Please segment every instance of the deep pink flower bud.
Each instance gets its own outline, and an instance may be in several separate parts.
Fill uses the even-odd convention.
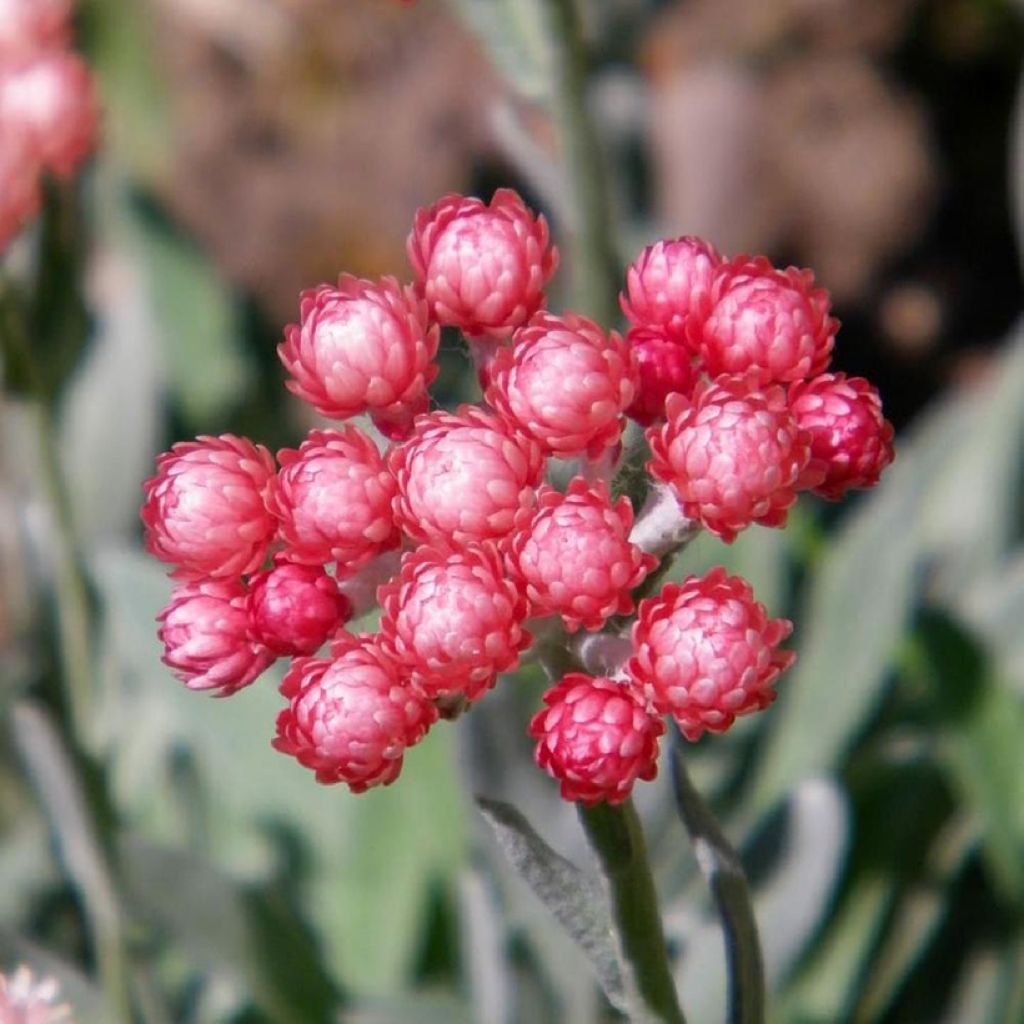
[[[311,655],[351,617],[352,607],[348,599],[339,592],[336,582],[322,567],[297,564],[279,559],[273,567],[255,575],[251,580],[247,603],[250,635],[278,655],[291,656]]]
[[[0,0],[0,60],[12,61],[38,50],[66,46],[70,40],[71,0]]]
[[[785,391],[777,385],[754,391],[740,378],[723,377],[710,384],[698,384],[691,402],[677,394],[669,398],[666,409],[668,420],[664,426],[647,430],[653,456],[647,467],[652,475],[672,486],[687,519],[697,520],[727,543],[752,523],[775,527],[783,526],[802,480],[802,473],[810,457],[810,435],[799,428],[789,408]]]
[[[431,700],[456,694],[474,701],[493,685],[498,674],[517,668],[520,653],[533,639],[522,627],[528,609],[520,586],[506,577],[500,556],[493,544],[487,543],[452,551],[425,546],[404,555],[399,574],[378,591],[381,609],[380,646],[403,678],[409,677],[415,689]]]
[[[664,419],[666,398],[676,392],[689,398],[700,376],[691,351],[687,346],[672,341],[659,331],[637,327],[629,332],[626,339],[633,352],[638,371],[638,387],[636,397],[626,413],[645,427]]]
[[[59,176],[70,177],[93,149],[98,131],[98,102],[92,77],[86,64],[78,55],[66,50],[50,50],[31,55],[0,70],[0,136],[19,136],[27,141],[35,158],[40,164]]]
[[[309,658],[296,660],[282,682],[281,691],[290,704],[279,713],[273,746],[316,772],[317,781],[327,784],[345,782],[353,793],[393,782],[399,776],[405,750],[420,741],[437,718],[437,709],[398,678],[371,638],[342,633],[332,644],[330,659]]]
[[[402,287],[392,276],[373,282],[342,273],[336,288],[325,285],[303,292],[300,299],[300,322],[285,328],[285,340],[277,350],[292,379],[287,382],[288,389],[330,418],[345,419],[368,411],[381,420],[391,435],[401,432],[426,405],[427,389],[439,370],[434,362],[439,342],[439,329],[429,323],[426,304],[417,298],[411,287]]]
[[[275,659],[273,652],[249,637],[246,607],[246,590],[238,579],[230,580],[211,580],[182,584],[175,589],[171,602],[160,614],[158,635],[165,648],[163,660],[189,689],[214,691],[217,696],[228,696],[253,682]]]
[[[627,271],[627,289],[620,296],[620,304],[625,315],[633,326],[653,329],[678,343],[687,345],[696,350],[704,320],[710,311],[712,286],[716,270],[722,259],[710,243],[694,237],[683,237],[672,240],[662,240],[644,249]]]
[[[265,447],[227,433],[218,437],[201,436],[193,442],[180,442],[157,458],[157,474],[145,482],[145,502],[140,513],[147,528],[146,545],[151,555],[177,567],[175,578],[228,577],[251,573],[263,564],[277,525],[263,498],[274,471],[274,460]]]
[[[12,136],[4,138],[0,148],[0,254],[28,222],[38,213],[41,203],[39,183],[39,167],[27,142]]]
[[[881,472],[892,462],[895,454],[893,446],[894,428],[884,417],[879,393],[866,379],[838,373],[825,375],[793,385],[790,392],[790,403],[797,424],[811,435],[811,457],[805,477],[820,481],[813,488],[813,492],[829,500],[840,500],[849,489],[874,487],[878,482]]]
[[[544,695],[545,708],[534,716],[529,727],[530,735],[538,740],[535,756],[536,763],[560,784],[562,798],[590,806],[603,802],[618,805],[628,798],[637,779],[649,781],[657,775],[658,742],[665,729],[661,719],[648,713],[642,701],[631,687],[603,677],[591,677],[582,673],[569,673]]]
[[[516,516],[515,529],[506,557],[510,574],[523,582],[533,616],[560,615],[570,633],[582,628],[591,631],[600,629],[611,615],[632,613],[633,607],[631,592],[657,564],[657,560],[628,541],[634,518],[629,498],[623,496],[613,505],[604,482],[590,484],[577,476],[564,495],[553,488],[541,488],[535,509],[524,509]]]
[[[741,257],[721,267],[715,287],[717,301],[703,325],[699,352],[706,371],[713,377],[724,374],[743,375],[761,383],[794,381],[821,373],[828,366],[839,322],[830,315],[831,304],[828,291],[814,287],[814,275],[809,271],[791,267],[784,270],[775,269],[763,256],[753,260]]]
[[[410,440],[392,449],[387,460],[397,482],[399,492],[394,505],[396,519],[409,536],[420,541],[449,541],[458,545],[491,539],[501,540],[510,532],[516,511],[533,503],[535,490],[544,475],[545,463],[540,446],[498,417],[471,406],[461,406],[456,414],[440,411],[419,418]]]
[[[667,584],[658,596],[640,602],[638,619],[633,628],[634,656],[627,666],[631,679],[657,712],[673,716],[685,737],[695,741],[705,731],[724,732],[737,717],[766,707],[775,699],[775,680],[795,661],[795,653],[776,649],[793,629],[788,619],[768,619],[764,606],[755,600],[750,585],[740,577],[728,577],[720,566],[702,578],[691,576],[681,584]]]
[[[339,575],[346,577],[387,549],[397,546],[401,539],[393,518],[392,503],[398,488],[374,442],[355,427],[348,424],[338,430],[312,430],[298,450],[284,449],[277,454],[282,468],[270,485],[266,503],[280,523],[280,536],[288,546],[288,560],[317,565],[337,561]]]
[[[548,228],[544,216],[534,216],[514,190],[497,189],[489,205],[477,198],[449,194],[432,207],[419,210],[406,246],[418,285],[436,319],[441,325],[458,327],[467,334],[505,337],[526,321],[544,302],[544,289],[558,265],[557,249],[549,243]]]
[[[636,394],[637,372],[627,345],[616,332],[605,333],[596,323],[571,313],[558,317],[542,311],[514,334],[512,347],[499,349],[490,368],[490,383],[486,400],[511,423],[540,443],[546,452],[568,457],[585,453],[594,459],[619,440],[624,421],[623,414]]]

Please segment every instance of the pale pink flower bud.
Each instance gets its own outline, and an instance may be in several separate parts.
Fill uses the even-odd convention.
[[[451,551],[425,546],[404,555],[399,574],[378,592],[381,608],[380,647],[395,665],[400,676],[409,678],[414,688],[430,699],[456,695],[475,701],[494,684],[498,674],[516,669],[520,653],[533,639],[522,627],[528,609],[520,586],[506,577],[501,559],[493,545],[488,543]]]
[[[317,781],[327,784],[345,782],[353,793],[393,782],[399,776],[405,750],[420,741],[437,718],[437,709],[398,678],[371,638],[342,633],[332,644],[330,659],[297,659],[281,683],[281,691],[290,704],[278,714],[276,736],[272,746],[316,772]]]
[[[830,315],[831,303],[827,290],[814,287],[814,275],[809,271],[791,267],[785,270],[776,269],[763,256],[752,260],[741,257],[722,267],[715,287],[718,298],[703,326],[699,353],[706,370],[711,377],[726,374],[742,375],[761,383],[794,381],[821,373],[828,366],[839,322]]]
[[[250,580],[247,604],[250,636],[278,655],[291,656],[311,655],[348,620],[352,611],[351,602],[338,591],[337,582],[321,567],[296,564],[279,558],[274,566],[256,575]]]
[[[499,349],[491,366],[487,400],[507,420],[540,443],[546,451],[564,457],[584,454],[595,459],[618,441],[624,424],[623,414],[636,394],[637,372],[627,345],[616,332],[605,333],[596,323],[572,313],[559,317],[541,311],[513,336],[513,347]]]
[[[627,800],[637,779],[648,781],[656,777],[659,739],[665,728],[661,719],[649,713],[638,695],[628,686],[605,677],[594,677],[576,672],[568,674],[544,695],[545,708],[533,716],[528,733],[538,741],[534,757],[538,766],[559,782],[562,798],[591,806],[603,802],[613,805]]]
[[[833,501],[841,499],[848,490],[868,488],[877,485],[881,472],[894,460],[893,427],[883,416],[881,400],[877,390],[866,379],[838,374],[825,375],[793,385],[790,392],[790,404],[798,425],[809,432],[811,439],[811,457],[805,477],[819,481],[813,488],[814,493]]]
[[[241,437],[228,434],[217,437],[201,436],[193,442],[180,442],[157,458],[157,474],[145,482],[145,502],[140,513],[147,529],[146,544],[150,554],[176,567],[175,578],[232,577],[250,573],[262,566],[277,525],[265,504],[264,495],[274,472],[274,461],[267,449]]]
[[[720,566],[702,578],[691,576],[681,584],[668,584],[657,597],[641,601],[633,633],[634,656],[627,666],[631,679],[658,713],[671,715],[687,739],[696,740],[705,731],[722,732],[729,728],[737,717],[767,707],[776,698],[775,681],[795,660],[795,653],[776,649],[792,630],[792,624],[786,619],[769,619],[764,606],[755,600],[750,585],[740,577],[728,577]]]
[[[412,287],[402,287],[392,276],[373,282],[342,273],[336,288],[325,285],[303,292],[300,301],[300,323],[287,326],[278,354],[292,378],[286,387],[327,417],[345,419],[366,412],[378,417],[392,436],[406,428],[416,414],[426,409],[427,389],[439,370],[434,362],[439,342],[439,329],[429,324],[426,304],[417,298]]]
[[[406,246],[417,282],[436,320],[442,325],[457,327],[468,334],[505,337],[526,321],[544,302],[544,289],[558,265],[557,249],[550,244],[546,218],[533,215],[515,191],[499,188],[488,205],[479,199],[449,194],[432,207],[419,210]]]
[[[53,979],[36,980],[26,966],[19,966],[10,977],[0,974],[0,1024],[73,1024],[71,1007],[67,1004],[56,1002],[59,992],[58,983]],[[0,6],[0,18],[4,11]]]
[[[10,61],[42,49],[54,49],[66,46],[70,40],[70,28],[71,10],[70,0],[0,0],[0,60]]]
[[[689,398],[700,376],[690,348],[673,341],[659,331],[643,328],[635,328],[628,333],[626,340],[632,350],[638,371],[638,384],[636,397],[626,413],[645,427],[665,418],[665,403],[670,394],[677,393]]]
[[[613,506],[605,483],[590,484],[577,476],[564,495],[552,488],[540,489],[535,509],[524,509],[516,516],[515,529],[506,557],[511,576],[523,581],[533,616],[560,615],[570,633],[582,628],[591,631],[599,630],[611,616],[630,614],[634,608],[631,592],[657,564],[657,559],[644,553],[628,540],[634,520],[630,499],[622,496]]]
[[[339,575],[348,576],[386,550],[398,545],[400,538],[391,509],[397,486],[374,442],[354,426],[347,425],[337,430],[313,430],[298,450],[284,449],[277,454],[281,469],[270,485],[266,504],[279,521],[280,536],[288,546],[288,560],[317,565],[337,561]]]
[[[647,433],[653,456],[647,467],[653,476],[671,485],[686,518],[700,521],[706,528],[727,542],[752,523],[781,528],[803,482],[801,475],[810,457],[810,435],[798,426],[790,410],[784,390],[777,385],[751,391],[749,383],[739,378],[722,377],[710,384],[698,384],[691,402],[679,394],[671,396],[666,404],[667,423],[660,428],[650,428]]]
[[[93,149],[98,131],[98,102],[92,77],[86,64],[77,54],[62,50],[51,50],[34,54],[0,70],[0,137],[16,136],[25,139],[38,163],[58,176],[70,177]]]
[[[419,541],[448,540],[458,545],[491,539],[501,540],[511,531],[516,511],[533,503],[535,490],[544,475],[545,461],[540,446],[498,417],[471,406],[461,406],[456,414],[440,411],[419,418],[410,439],[392,449],[387,460],[398,484],[398,494],[394,506],[396,519],[409,536]]]
[[[627,271],[627,289],[620,296],[620,306],[632,326],[654,329],[677,343],[688,345],[696,351],[704,320],[710,311],[713,280],[722,258],[710,243],[694,237],[684,237],[671,240],[662,240],[644,249]]]
[[[175,589],[171,602],[160,614],[158,635],[165,648],[163,660],[189,689],[214,691],[216,696],[228,696],[253,682],[275,659],[274,653],[249,637],[246,589],[239,580],[208,580],[180,585]]]

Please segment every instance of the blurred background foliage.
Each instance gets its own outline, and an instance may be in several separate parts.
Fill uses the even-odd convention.
[[[141,552],[137,508],[155,454],[180,437],[234,430],[276,447],[297,442],[313,420],[286,396],[273,348],[302,288],[345,271],[406,276],[403,243],[415,209],[445,193],[514,185],[550,215],[557,238],[572,230],[573,205],[559,155],[546,0],[82,0],[79,39],[102,80],[106,140],[79,190],[50,195],[45,220],[8,258],[16,273],[39,266],[41,295],[30,318],[45,401],[27,397],[16,366],[6,366],[0,430],[0,809],[0,967],[23,961],[59,978],[82,1024],[110,1024],[120,975],[145,1022],[521,1022],[613,1021],[582,955],[506,866],[471,797],[478,793],[518,805],[549,845],[581,864],[587,857],[574,815],[531,763],[524,726],[543,684],[527,674],[411,753],[400,784],[356,798],[324,787],[268,746],[279,701],[271,678],[223,702],[186,692],[160,663],[153,619],[171,589],[159,566]],[[833,510],[808,499],[785,532],[751,529],[729,548],[705,537],[680,558],[677,576],[722,562],[749,577],[772,613],[793,617],[799,659],[772,711],[691,747],[690,768],[744,853],[754,885],[776,1022],[1022,1022],[1024,1017],[1024,331],[1019,323],[1024,130],[1018,81],[1024,11],[1009,0],[592,0],[582,5],[592,56],[590,98],[612,181],[622,263],[653,237],[701,233],[728,252],[758,251],[815,268],[844,320],[835,365],[877,381],[900,432],[897,461],[879,490]],[[692,1022],[724,1019],[722,940],[663,780],[639,791],[683,1000]],[[470,373],[454,340],[444,348],[446,400],[458,400]]]

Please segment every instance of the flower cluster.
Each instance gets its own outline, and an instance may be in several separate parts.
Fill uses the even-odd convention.
[[[793,654],[780,648],[792,625],[769,617],[746,581],[719,569],[653,590],[653,571],[700,525],[727,541],[753,523],[781,527],[798,491],[810,489],[830,500],[875,483],[892,456],[892,432],[867,381],[826,372],[836,333],[827,295],[806,271],[773,268],[764,258],[724,260],[709,243],[688,237],[655,244],[630,267],[621,306],[632,327],[625,337],[577,314],[549,312],[543,292],[559,261],[545,225],[512,191],[501,190],[489,202],[452,195],[417,214],[408,246],[414,281],[341,279],[307,291],[279,349],[292,392],[332,419],[368,418],[378,433],[350,422],[311,431],[299,447],[277,453],[236,436],[200,437],[160,456],[142,511],[150,552],[170,565],[178,587],[159,620],[166,661],[188,686],[226,696],[248,685],[277,658],[290,658],[274,744],[329,783],[343,782],[356,792],[395,781],[407,751],[436,723],[469,708],[527,657],[584,667],[586,641],[607,638],[630,652],[593,675],[573,670],[556,680],[530,725],[538,765],[557,779],[567,800],[622,802],[638,779],[653,778],[666,716],[690,739],[727,729],[737,717],[768,706]],[[485,401],[448,411],[428,408],[441,327],[459,328],[474,349]],[[629,417],[646,427],[659,500],[639,512],[610,485],[623,454],[622,434]],[[381,609],[376,633],[352,633],[344,627],[375,604]],[[577,471],[563,490],[548,482],[549,463],[566,459]],[[667,494],[677,540],[668,546],[650,518],[664,515]]]
[[[57,1003],[59,988],[54,979],[37,980],[26,966],[19,966],[10,976],[0,975],[0,1023],[5,1024],[72,1024],[71,1008],[65,1003]],[[0,15],[4,9],[0,6]]]
[[[0,0],[0,252],[37,213],[41,202],[40,182],[45,173],[62,179],[71,177],[92,149],[97,131],[98,108],[92,76],[83,60],[70,49],[71,23],[71,0]]]

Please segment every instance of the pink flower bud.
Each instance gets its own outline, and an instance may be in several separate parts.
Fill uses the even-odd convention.
[[[627,344],[631,347],[638,370],[638,387],[636,396],[626,414],[646,427],[665,418],[665,401],[670,394],[676,393],[690,397],[699,377],[691,350],[684,345],[672,341],[658,331],[638,327],[627,334]]]
[[[12,135],[3,139],[0,149],[0,255],[6,247],[38,212],[41,204],[39,184],[39,167],[26,140]]]
[[[273,746],[316,772],[317,781],[327,784],[345,782],[353,793],[393,782],[399,776],[405,750],[420,741],[438,717],[433,703],[419,696],[398,678],[371,638],[342,633],[332,644],[330,659],[309,658],[296,660],[282,682],[281,691],[290,704],[279,713]]]
[[[78,55],[65,50],[50,50],[31,55],[0,70],[0,136],[25,138],[37,163],[61,177],[70,177],[93,149],[98,131],[98,104],[92,77],[86,64]]]
[[[335,580],[321,567],[301,565],[279,559],[273,567],[251,578],[247,606],[250,636],[276,654],[288,656],[311,655],[348,620],[352,611],[351,603],[339,591]]]
[[[524,583],[533,616],[560,615],[570,633],[582,627],[590,631],[599,630],[612,615],[632,613],[633,607],[631,592],[657,564],[657,558],[645,554],[628,540],[634,517],[629,499],[623,496],[613,506],[606,485],[601,482],[591,485],[577,476],[564,495],[551,487],[539,490],[536,508],[523,510],[516,516],[515,531],[506,556],[510,574]]]
[[[894,460],[893,425],[883,418],[881,400],[877,390],[866,379],[838,374],[825,375],[793,385],[790,394],[791,407],[798,425],[809,432],[811,439],[811,458],[805,477],[821,481],[813,487],[814,493],[833,501],[840,500],[849,489],[874,487],[878,482],[881,472]]]
[[[752,523],[781,528],[802,482],[801,475],[810,457],[810,436],[798,426],[789,408],[785,392],[778,385],[752,391],[748,382],[738,378],[723,377],[711,384],[698,384],[692,400],[673,394],[666,406],[668,419],[664,427],[647,430],[653,456],[647,467],[653,476],[671,485],[687,519],[699,520],[705,527],[727,542]]]
[[[39,50],[60,48],[69,44],[71,12],[70,0],[0,0],[0,61],[13,61]]]
[[[349,576],[383,551],[398,545],[400,536],[393,517],[392,502],[398,488],[375,444],[354,426],[347,425],[338,430],[313,430],[298,450],[284,449],[278,455],[281,469],[268,488],[267,505],[280,524],[280,536],[288,546],[288,560],[317,565],[337,561],[339,576]]]
[[[439,341],[439,329],[429,324],[426,304],[419,300],[411,287],[402,287],[392,276],[375,283],[342,273],[336,288],[325,285],[303,292],[300,302],[300,323],[287,326],[284,341],[277,350],[292,379],[286,382],[290,391],[311,404],[323,415],[341,420],[366,412],[378,416],[392,434],[408,427],[414,415],[425,408],[428,387],[439,370],[434,361]]]
[[[491,367],[487,401],[508,421],[540,443],[546,452],[566,457],[585,453],[594,459],[618,441],[624,422],[622,414],[633,400],[636,390],[636,370],[627,345],[615,331],[608,334],[588,319],[573,314],[557,317],[541,311],[514,335],[512,348],[498,349]]]
[[[160,614],[158,635],[165,648],[163,660],[189,689],[214,691],[217,696],[228,696],[253,682],[274,660],[274,656],[265,646],[249,638],[245,589],[239,580],[211,580],[184,584],[176,588],[170,604]]]
[[[403,556],[400,574],[379,590],[381,647],[402,677],[408,677],[416,689],[430,700],[457,694],[474,701],[493,685],[498,674],[516,669],[520,653],[533,639],[522,627],[528,609],[519,585],[506,578],[500,557],[492,544],[481,544],[453,552],[424,546]]]
[[[810,271],[793,268],[778,271],[763,256],[752,260],[741,257],[722,267],[715,288],[718,298],[703,326],[700,348],[701,359],[708,374],[713,377],[724,374],[742,375],[761,383],[793,381],[821,373],[828,365],[839,324],[830,314],[831,303],[827,290],[814,287],[814,276]]]
[[[550,243],[545,217],[533,215],[514,190],[498,189],[489,205],[476,198],[448,195],[432,207],[419,210],[406,246],[418,285],[429,304],[433,316],[441,325],[457,327],[468,334],[506,337],[529,318],[544,302],[544,289],[558,265],[558,252]]]
[[[266,507],[263,497],[274,471],[273,459],[266,448],[230,434],[217,437],[202,436],[193,442],[181,442],[157,458],[157,474],[144,483],[145,499],[141,514],[147,529],[146,544],[150,554],[176,567],[175,578],[232,577],[253,572],[263,564],[277,523]]]
[[[437,412],[419,418],[410,440],[393,448],[387,460],[399,487],[394,506],[397,521],[409,536],[419,541],[446,540],[458,545],[491,539],[502,540],[511,531],[516,511],[533,503],[535,488],[542,480],[545,465],[540,446],[497,417],[472,406],[461,406],[457,413]]]
[[[644,249],[627,271],[627,289],[620,297],[620,306],[632,326],[655,330],[670,340],[691,347],[695,352],[700,340],[700,333],[711,306],[712,286],[721,258],[711,244],[695,237],[684,237],[673,240],[662,240]]]
[[[603,802],[613,805],[626,801],[637,779],[648,781],[657,775],[658,740],[664,731],[664,722],[646,711],[643,703],[630,687],[603,677],[594,678],[581,673],[569,673],[544,695],[545,709],[534,715],[529,728],[530,735],[539,741],[534,755],[538,766],[559,782],[562,798],[590,806]]]
[[[633,633],[634,656],[627,666],[631,679],[658,713],[673,715],[684,736],[694,741],[706,730],[720,733],[731,727],[736,717],[767,707],[776,697],[774,686],[778,676],[794,662],[795,653],[776,649],[793,628],[787,619],[768,619],[764,606],[754,599],[750,585],[740,577],[728,577],[720,566],[702,578],[691,576],[680,585],[668,584],[657,597],[641,601]]]

